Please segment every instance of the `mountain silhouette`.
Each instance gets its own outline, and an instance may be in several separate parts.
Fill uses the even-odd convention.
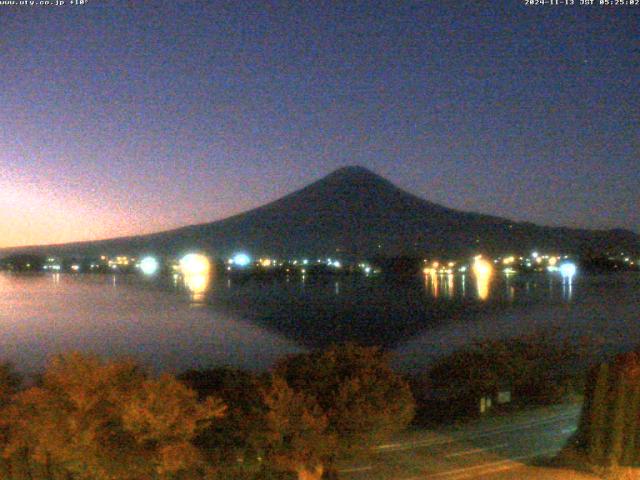
[[[298,256],[337,255],[360,257],[411,255],[460,255],[481,252],[489,253],[526,252],[535,249],[550,251],[578,253],[616,251],[640,252],[640,237],[633,232],[621,229],[607,230],[592,230],[540,226],[487,215],[456,210],[433,203],[404,191],[366,168],[351,166],[342,168],[307,186],[261,207],[215,222],[195,225],[153,234],[90,242],[11,249],[24,252],[71,253],[85,255],[153,252],[159,254],[176,256],[193,249],[200,249],[216,256],[227,256],[241,249],[256,255]]]

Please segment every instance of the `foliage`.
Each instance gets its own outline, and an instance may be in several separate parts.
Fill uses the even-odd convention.
[[[21,384],[21,377],[16,373],[12,364],[7,362],[2,362],[0,365],[0,407],[4,406],[10,401],[12,396],[16,393]]]
[[[327,432],[328,420],[326,415],[321,409],[313,397],[301,391],[294,391],[283,378],[273,377],[270,383],[262,392],[262,397],[268,410],[265,417],[265,437],[267,444],[266,453],[268,461],[278,469],[296,472],[300,478],[314,478],[322,475],[324,460],[334,449],[334,437]]]
[[[640,352],[630,352],[630,353],[618,355],[611,364],[603,363],[593,368],[589,375],[582,415],[575,441],[577,445],[586,455],[592,464],[607,467],[632,466],[640,462],[640,450],[637,438],[640,433]]]
[[[188,371],[179,376],[180,380],[196,391],[201,399],[211,396],[219,398],[228,406],[225,416],[200,433],[196,441],[199,446],[206,451],[213,462],[228,465],[240,464],[248,468],[256,468],[259,463],[260,452],[264,444],[264,417],[266,413],[266,407],[260,393],[263,380],[253,373],[231,368],[217,368],[206,370],[194,370]]]
[[[510,339],[479,341],[436,361],[429,372],[432,387],[437,390],[444,390],[455,396],[475,399],[487,395],[494,395],[500,388],[505,387],[511,390],[514,398],[529,403],[552,403],[561,399],[572,378],[570,371],[567,366],[578,363],[582,353],[581,348],[575,347],[567,341],[560,344],[548,334],[537,334]]]
[[[159,379],[149,378],[135,363],[128,361],[105,362],[96,357],[77,353],[72,353],[56,357],[47,368],[40,386],[30,388],[17,394],[2,416],[8,432],[3,453],[11,464],[31,463],[44,472],[45,478],[54,478],[57,471],[61,472],[62,478],[105,480],[121,479],[125,480],[175,478],[174,474],[190,471],[200,467],[198,453],[190,442],[206,424],[222,414],[224,409],[221,403],[215,400],[198,401],[195,393],[167,374]]]
[[[91,355],[71,353],[55,357],[34,386],[18,391],[19,380],[8,365],[0,364],[0,419],[1,445],[0,478],[40,480],[138,480],[283,479],[295,475],[298,479],[315,480],[331,472],[336,455],[379,442],[408,424],[414,412],[414,402],[407,384],[390,369],[388,355],[377,349],[345,345],[318,352],[293,356],[281,361],[270,375],[258,375],[227,368],[184,373],[179,380],[169,374],[153,378],[137,364],[130,360],[107,361]]]
[[[122,420],[125,430],[131,433],[138,445],[144,447],[151,454],[156,471],[162,474],[187,471],[200,463],[200,454],[192,442],[197,435],[212,423],[213,419],[222,417],[226,408],[222,402],[209,396],[200,403],[197,399],[197,394],[170,375],[164,374],[158,379],[146,379],[139,388],[134,391],[129,399],[123,407]]]
[[[275,374],[285,379],[293,390],[304,393],[310,397],[315,398],[320,408],[326,415],[328,422],[327,431],[337,439],[339,452],[346,452],[366,448],[371,445],[383,441],[391,435],[405,428],[413,418],[415,403],[408,384],[390,368],[390,356],[376,347],[362,347],[351,344],[341,346],[333,346],[326,350],[292,356],[279,362],[275,369]]]

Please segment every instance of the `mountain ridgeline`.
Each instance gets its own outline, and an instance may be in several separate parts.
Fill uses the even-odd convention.
[[[226,256],[238,250],[245,250],[255,255],[299,256],[337,255],[360,257],[414,255],[464,255],[479,252],[491,253],[526,252],[534,249],[581,254],[613,252],[640,252],[640,236],[628,230],[593,230],[547,227],[481,214],[454,210],[425,200],[402,190],[387,180],[362,167],[344,167],[301,189],[261,207],[215,222],[195,225],[153,234],[89,242],[7,249],[6,253],[76,254],[80,255],[153,253],[176,256],[193,249],[205,251],[215,256]]]

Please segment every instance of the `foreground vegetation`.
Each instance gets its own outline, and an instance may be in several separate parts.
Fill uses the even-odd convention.
[[[552,332],[547,332],[506,339],[477,341],[435,361],[428,372],[412,380],[414,394],[418,403],[417,420],[422,424],[446,422],[456,419],[479,415],[479,399],[484,398],[492,399],[493,408],[499,407],[501,392],[508,392],[508,400],[500,408],[513,408],[536,405],[547,405],[561,402],[581,393],[583,385],[582,365],[586,362],[589,340],[585,338],[577,345],[569,342],[557,343]]]
[[[8,364],[0,364],[0,479],[23,480],[136,480],[261,479],[292,478],[305,479],[336,478],[335,464],[344,457],[359,455],[408,426],[417,412],[449,421],[476,410],[479,396],[495,397],[501,389],[508,388],[517,404],[554,403],[575,387],[575,374],[564,366],[580,359],[580,350],[567,344],[557,345],[543,334],[515,339],[479,342],[438,360],[422,381],[407,382],[390,368],[390,356],[377,348],[346,345],[283,358],[268,373],[258,374],[227,368],[188,371],[177,377],[166,374],[155,377],[131,360],[106,361],[94,356],[71,352],[54,358],[40,377],[25,387]],[[602,388],[589,390],[595,397],[602,396]],[[616,382],[608,391],[621,388]],[[622,419],[615,414],[614,424]]]
[[[96,480],[279,478],[287,474],[310,480],[332,475],[333,462],[338,456],[364,449],[407,426],[413,415],[414,403],[408,384],[390,369],[388,356],[377,349],[348,345],[314,353],[297,355],[281,360],[270,374],[257,375],[225,369],[187,372],[179,378],[166,374],[155,378],[131,360],[105,361],[93,356],[73,353],[55,357],[33,387],[21,389],[18,378],[6,363],[0,369],[0,431],[2,446],[1,479]]]
[[[609,362],[602,363],[592,368],[587,378],[582,414],[577,431],[567,447],[560,455],[559,460],[597,473],[606,478],[638,478],[640,473],[637,469],[640,465],[640,352],[636,351],[618,355]]]

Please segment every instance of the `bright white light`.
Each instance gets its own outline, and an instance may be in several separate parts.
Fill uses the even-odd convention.
[[[245,253],[237,253],[232,257],[233,264],[243,267],[248,265],[252,262],[250,256]]]
[[[570,278],[574,276],[576,274],[577,268],[575,264],[568,262],[560,265],[559,269],[562,276],[562,277],[566,278]]]
[[[80,270],[80,266],[76,264],[75,264],[71,266],[71,270],[75,272],[81,271]]]
[[[139,265],[142,272],[146,275],[154,275],[158,271],[159,267],[159,263],[157,259],[153,257],[149,256],[141,260]]]
[[[341,262],[337,260],[332,263],[332,265],[336,268],[341,268]]]

